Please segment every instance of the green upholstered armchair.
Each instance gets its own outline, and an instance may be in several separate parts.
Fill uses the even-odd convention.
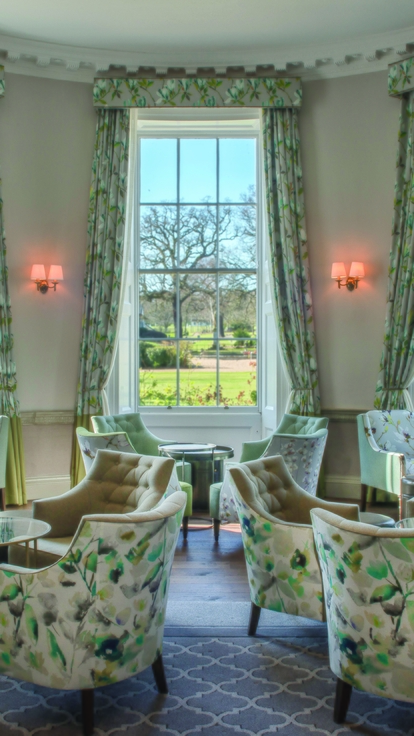
[[[299,487],[293,479],[283,457],[263,457],[258,460],[230,467],[227,472],[230,478],[236,507],[240,522],[250,590],[251,611],[248,635],[254,635],[262,608],[318,620],[325,620],[321,573],[314,544],[310,513],[314,508],[329,509],[346,518],[357,520],[359,516],[358,505],[331,503],[314,497]]]
[[[314,509],[311,513],[316,548],[321,566],[327,618],[330,668],[337,679],[336,695],[334,709],[334,722],[344,722],[353,688],[396,700],[414,702],[413,652],[414,648],[413,609],[414,529],[389,529],[345,520],[326,510]]]
[[[5,494],[6,476],[7,454],[8,445],[9,429],[10,419],[6,416],[2,415],[0,418],[0,504],[1,510],[5,510],[6,506],[6,498]]]
[[[151,433],[145,425],[139,413],[125,413],[125,414],[98,416],[92,416],[92,425],[95,432],[105,434],[109,433],[122,432],[126,433],[129,441],[138,454],[159,456],[158,445],[172,443],[173,441],[160,438]],[[177,466],[177,472],[179,479],[191,484],[191,467],[189,463],[179,463]]]
[[[256,460],[262,457],[278,455],[282,455],[293,478],[299,486],[312,495],[316,495],[319,474],[328,433],[327,428],[329,420],[323,417],[314,417],[285,414],[275,432],[263,440],[246,442],[242,444],[241,463]],[[237,515],[229,483],[217,483],[210,486],[210,514],[213,520],[215,540],[218,540],[221,521],[237,521]],[[231,466],[231,460],[226,466]]]
[[[77,530],[64,556],[45,569],[37,570],[8,565],[0,566],[0,673],[46,687],[61,690],[82,690],[83,733],[92,734],[94,726],[93,699],[95,688],[110,685],[132,677],[151,666],[160,693],[168,693],[162,660],[163,632],[171,569],[186,498],[181,490],[161,500],[157,507],[141,511],[131,509],[125,514],[115,511],[104,513],[91,507],[86,515],[81,516]],[[160,458],[155,461],[172,470],[174,464],[169,460]],[[106,452],[107,456],[120,457],[112,452]]]
[[[396,410],[386,411],[373,410],[357,416],[358,437],[361,472],[361,510],[365,512],[368,487],[395,494],[399,501],[399,507],[400,519],[402,515],[402,495],[401,480],[406,475],[414,475],[414,413],[404,410]]]
[[[90,470],[99,449],[103,449],[125,453],[138,454],[130,442],[128,436],[125,432],[118,432],[102,434],[90,432],[80,426],[76,431],[77,438],[84,464],[86,473]],[[187,502],[183,518],[183,536],[186,540],[188,533],[188,524],[192,511],[192,485],[183,481],[179,481],[181,490],[185,492],[187,496]]]

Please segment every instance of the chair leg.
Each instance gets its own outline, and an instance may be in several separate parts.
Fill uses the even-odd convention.
[[[352,686],[341,679],[337,677],[336,691],[335,698],[333,719],[336,724],[341,724],[345,721],[350,701],[352,690]]]
[[[252,602],[251,605],[250,617],[248,631],[248,636],[254,636],[256,632],[261,612],[261,608]]]
[[[92,736],[94,729],[94,689],[81,689],[82,710],[82,714],[83,732],[84,736]]]
[[[367,496],[368,486],[365,484],[361,484],[361,496],[360,507],[360,511],[365,512],[366,510]]]
[[[214,533],[214,538],[216,542],[217,542],[219,538],[220,526],[220,520],[218,519],[213,519]]]
[[[186,540],[188,535],[188,530],[189,518],[188,516],[184,516],[182,521],[182,525],[183,539]]]
[[[1,488],[0,491],[0,506],[2,511],[5,511],[6,509],[6,497],[5,488]]]
[[[152,667],[153,672],[158,691],[162,694],[168,694],[168,687],[167,683],[163,664],[162,655],[160,654],[158,658],[153,662]]]

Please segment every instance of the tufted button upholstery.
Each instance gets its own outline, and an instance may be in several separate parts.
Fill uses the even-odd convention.
[[[324,417],[318,417],[302,416],[289,414],[285,414],[275,433],[280,434],[312,435],[322,429],[326,429],[328,425],[328,420]]]

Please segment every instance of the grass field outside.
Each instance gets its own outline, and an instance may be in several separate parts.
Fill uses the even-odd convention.
[[[216,405],[216,374],[215,370],[180,369],[180,403],[188,405]],[[140,387],[141,403],[161,405],[176,404],[176,370],[163,369],[157,370],[140,370]],[[256,381],[255,370],[251,366],[250,370],[244,371],[237,370],[220,372],[220,404],[239,405],[256,405]]]

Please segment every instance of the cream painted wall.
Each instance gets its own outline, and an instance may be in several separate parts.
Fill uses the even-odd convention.
[[[300,119],[305,199],[320,376],[322,406],[326,408],[359,409],[372,408],[381,352],[384,327],[387,273],[391,240],[392,213],[399,110],[399,102],[388,97],[386,71],[304,84],[303,103]],[[365,262],[366,277],[352,294],[343,288],[339,290],[330,276],[332,261],[343,261],[348,270],[352,260]]]
[[[96,116],[92,106],[92,86],[85,84],[8,74],[6,78],[6,97],[0,101],[0,162],[3,190],[7,253],[18,381],[18,392],[22,410],[74,409],[78,369],[85,259],[88,202]],[[41,295],[29,279],[32,263],[44,263],[47,269],[54,262],[63,266],[64,282],[53,292]]]

